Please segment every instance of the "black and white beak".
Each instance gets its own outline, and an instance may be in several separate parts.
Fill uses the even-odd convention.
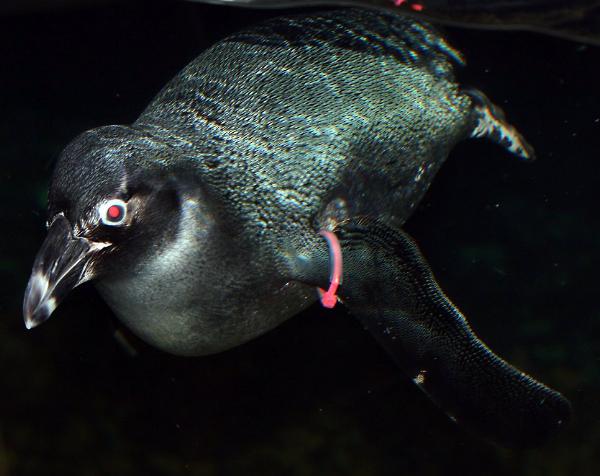
[[[25,292],[23,307],[25,326],[30,329],[46,321],[65,296],[73,289],[92,277],[88,268],[92,258],[98,250],[109,245],[105,243],[96,243],[84,238],[74,236],[70,223],[64,216],[58,215],[53,221],[43,244],[35,259],[31,276]]]

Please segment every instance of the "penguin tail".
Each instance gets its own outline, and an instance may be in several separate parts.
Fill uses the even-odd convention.
[[[531,160],[535,159],[535,153],[533,148],[516,129],[516,128],[507,122],[503,110],[491,101],[479,90],[472,89],[465,91],[473,101],[474,126],[469,136],[473,138],[487,138],[497,143],[505,148],[514,155],[526,160]]]

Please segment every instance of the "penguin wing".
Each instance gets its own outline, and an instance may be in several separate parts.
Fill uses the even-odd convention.
[[[373,220],[355,219],[341,225],[336,231],[343,259],[343,280],[338,292],[341,300],[372,334],[410,378],[439,406],[453,419],[505,446],[514,447],[534,446],[542,442],[567,422],[571,411],[570,403],[560,394],[513,367],[492,352],[473,332],[463,315],[442,291],[413,240],[405,233]],[[325,244],[324,249],[315,251],[313,277],[304,269],[302,279],[311,284],[323,287],[323,275],[329,261]]]

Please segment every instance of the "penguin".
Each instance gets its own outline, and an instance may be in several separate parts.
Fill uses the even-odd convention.
[[[455,421],[504,446],[529,446],[541,443],[569,420],[569,400],[501,359],[477,338],[463,315],[440,288],[416,244],[402,229],[455,144],[468,138],[488,137],[523,159],[533,158],[533,149],[482,92],[461,86],[454,77],[455,66],[463,64],[462,56],[430,24],[382,11],[352,8],[276,18],[227,37],[202,53],[169,82],[133,124],[104,126],[84,132],[68,144],[57,160],[50,183],[47,236],[34,262],[22,307],[27,329],[44,322],[72,289],[91,280],[117,317],[142,340],[173,355],[198,356],[224,351],[257,337],[316,302],[331,308],[340,302],[370,331],[408,377]]]
[[[564,8],[564,3],[553,0],[521,0],[517,1],[497,0],[187,0],[189,1],[256,9],[275,9],[339,5],[392,10],[397,14],[410,15],[440,24],[462,27],[501,30],[519,30],[535,32],[577,42],[600,46],[600,14],[598,9],[600,5],[599,0],[569,0],[569,8]]]

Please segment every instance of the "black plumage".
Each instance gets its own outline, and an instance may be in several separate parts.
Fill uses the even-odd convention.
[[[490,137],[526,159],[534,152],[482,93],[463,89],[454,79],[453,66],[463,60],[430,25],[387,13],[356,9],[279,18],[228,37],[200,55],[169,82],[133,125],[101,127],[80,135],[64,150],[55,169],[50,189],[49,236],[36,261],[23,306],[29,328],[46,319],[69,289],[92,279],[117,316],[140,337],[163,350],[182,355],[199,355],[223,351],[264,333],[318,299],[315,286],[327,287],[329,267],[327,245],[318,231],[335,231],[342,239],[342,254],[346,270],[339,296],[429,394],[452,414],[504,443],[522,442],[522,438],[510,439],[511,430],[535,439],[560,426],[570,411],[564,398],[498,360],[470,333],[464,319],[440,291],[411,241],[398,230],[415,208],[454,144],[468,137]],[[497,392],[507,397],[496,406]],[[60,256],[61,242],[70,253]]]

